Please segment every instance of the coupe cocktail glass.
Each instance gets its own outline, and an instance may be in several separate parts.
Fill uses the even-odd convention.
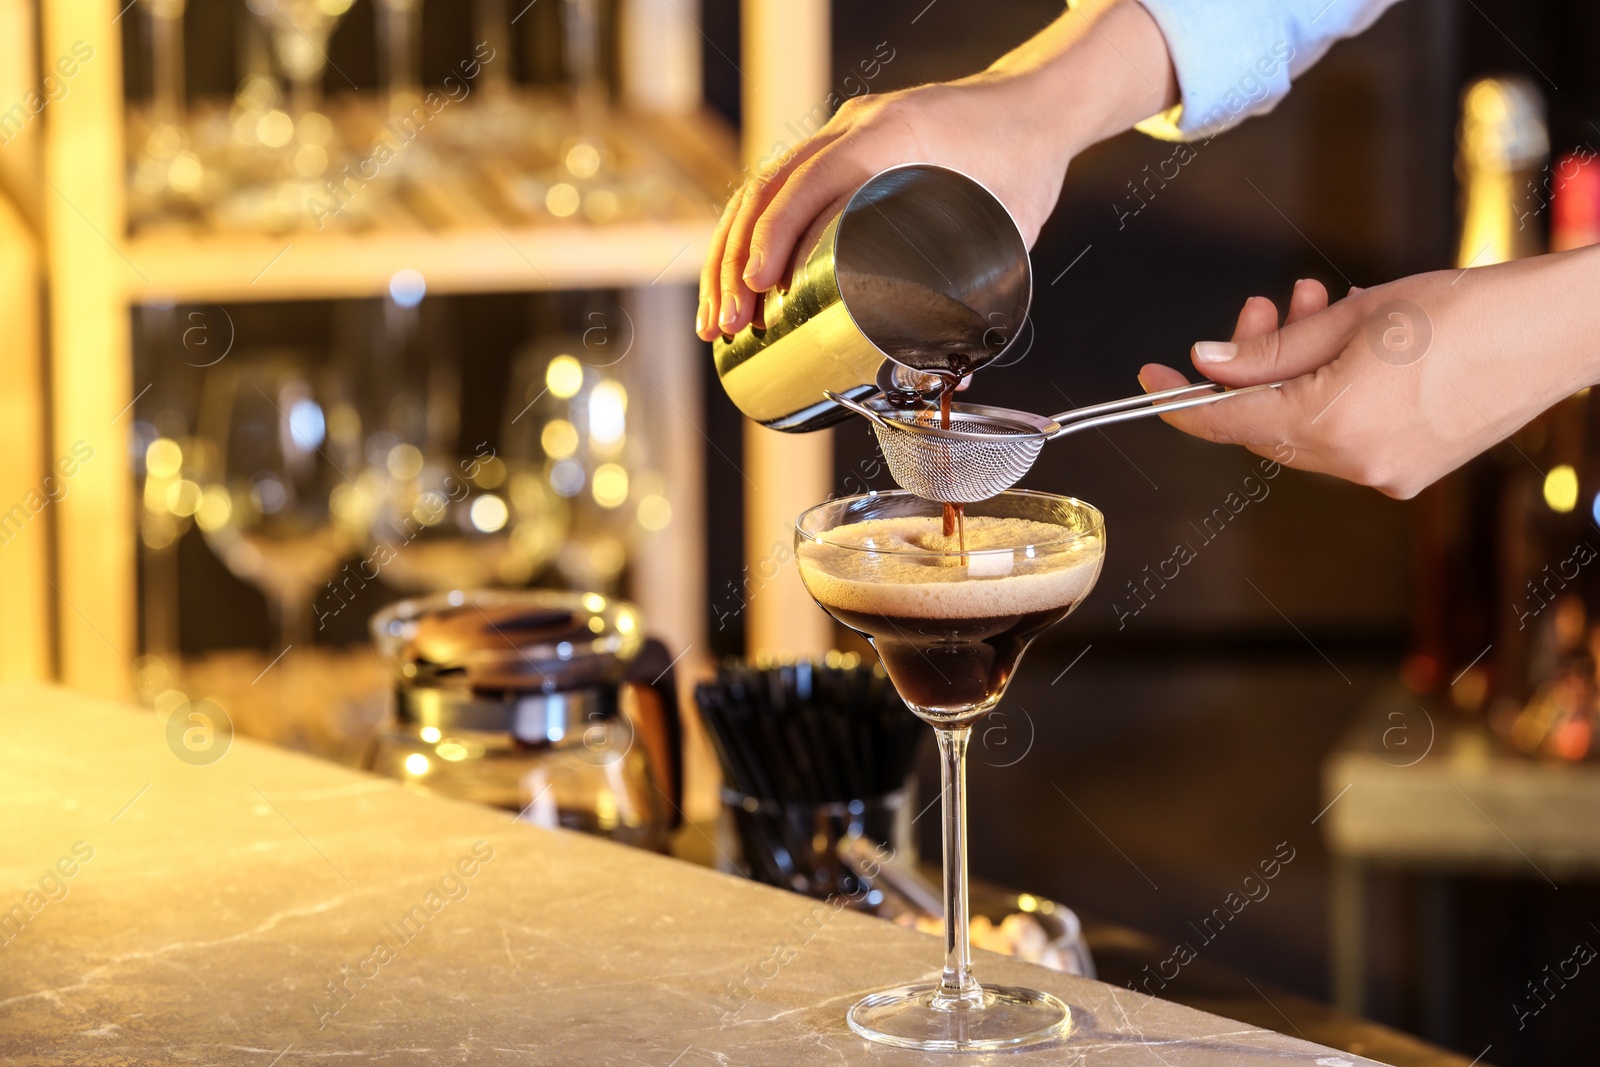
[[[942,506],[899,490],[842,498],[811,508],[796,521],[796,553],[805,586],[821,607],[871,641],[903,701],[937,731],[942,767],[946,966],[938,982],[907,985],[871,994],[852,1006],[847,1018],[853,1031],[875,1042],[923,1050],[994,1050],[1023,1046],[1063,1036],[1071,1026],[1070,1008],[1050,994],[1023,988],[980,985],[972,973],[968,925],[965,758],[972,726],[997,705],[1026,649],[1040,632],[1072,612],[1091,591],[1104,559],[1105,539],[1101,512],[1079,500],[1031,491],[1010,491],[965,507],[965,548],[942,532]]]

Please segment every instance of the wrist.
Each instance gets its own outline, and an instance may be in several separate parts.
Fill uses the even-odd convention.
[[[1073,0],[1070,9],[1045,30],[970,81],[995,87],[1026,120],[1034,137],[1061,150],[1069,158],[1096,143],[1123,132],[1178,102],[1178,85],[1165,38],[1151,14],[1137,0]]]
[[[1569,251],[1543,255],[1506,264],[1503,269],[1513,270],[1515,279],[1500,307],[1507,329],[1506,342],[1527,351],[1530,364],[1553,364],[1556,375],[1554,402],[1579,390],[1600,383],[1600,348],[1594,340],[1600,329],[1600,309],[1592,297],[1600,288],[1600,246],[1590,246]]]
[[[1574,335],[1573,341],[1580,351],[1579,366],[1580,379],[1574,389],[1600,385],[1600,344],[1595,344],[1595,338],[1600,335],[1600,312],[1593,295],[1600,291],[1600,245],[1591,245],[1555,255],[1563,260],[1562,307],[1558,313],[1570,316],[1570,327]]]
[[[1441,338],[1458,350],[1470,375],[1487,392],[1498,395],[1515,409],[1509,414],[1518,426],[1580,389],[1600,383],[1600,354],[1593,340],[1600,327],[1600,315],[1591,295],[1600,288],[1600,245],[1471,269],[1435,272],[1434,291],[1440,294],[1439,308],[1446,309]]]

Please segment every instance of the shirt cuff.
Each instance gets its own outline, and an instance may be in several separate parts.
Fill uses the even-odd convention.
[[[1200,0],[1140,0],[1165,36],[1180,88],[1180,103],[1136,125],[1141,132],[1166,140],[1207,139],[1250,116],[1270,111],[1291,87],[1291,62],[1297,57],[1297,29],[1283,0],[1232,0],[1225,4]]]

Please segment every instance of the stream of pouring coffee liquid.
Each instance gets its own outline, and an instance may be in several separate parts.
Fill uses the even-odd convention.
[[[965,557],[964,520],[964,504],[947,502],[943,506],[943,534],[946,538],[959,533],[959,546],[963,561]],[[949,429],[951,424],[951,406],[954,392],[959,385],[962,376],[958,374],[953,377],[940,376],[941,386],[939,399],[940,409],[940,429]]]

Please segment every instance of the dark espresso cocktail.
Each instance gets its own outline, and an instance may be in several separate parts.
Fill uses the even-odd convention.
[[[1064,548],[1038,550],[1027,546],[1060,544],[1063,532],[1059,525],[1016,517],[972,516],[966,520],[964,555],[937,515],[906,515],[839,525],[800,547],[799,562],[807,589],[833,616],[870,639],[903,699],[928,720],[953,725],[980,717],[1000,699],[1026,647],[1039,632],[1068,615],[1093,587],[1104,551],[1098,535],[1080,536]]]
[[[796,525],[796,556],[805,587],[826,611],[870,639],[903,700],[936,730],[940,748],[944,862],[945,966],[938,981],[915,983],[869,994],[852,1006],[846,1018],[853,1032],[878,1043],[922,1051],[992,1051],[1057,1040],[1071,1029],[1071,1008],[1048,993],[1022,987],[982,984],[972,975],[966,874],[965,757],[974,723],[998,704],[1031,639],[1084,601],[1098,576],[1106,549],[1100,512],[1080,500],[1014,489],[967,506],[964,538],[947,530],[941,505],[901,490],[863,494],[823,503],[801,514]]]

